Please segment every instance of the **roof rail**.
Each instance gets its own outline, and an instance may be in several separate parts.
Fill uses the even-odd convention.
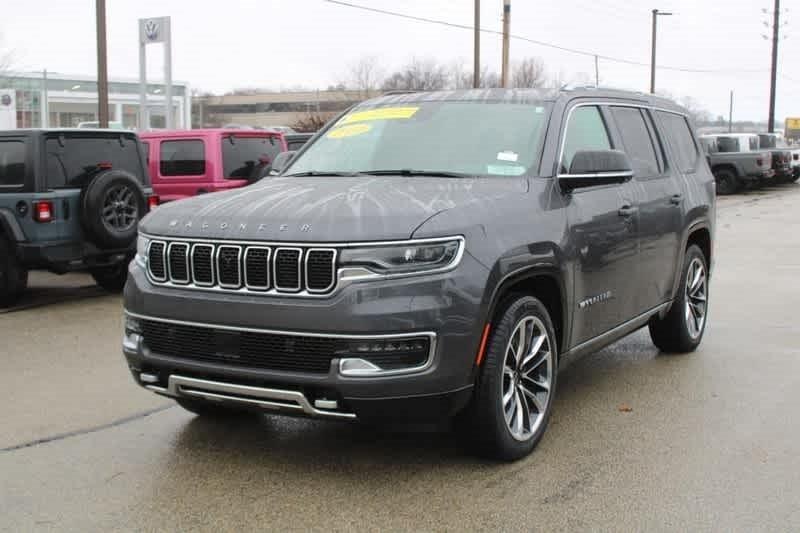
[[[391,90],[381,93],[381,96],[388,96],[397,95],[408,94],[412,94],[420,92],[419,90],[412,90],[408,89],[410,90]]]

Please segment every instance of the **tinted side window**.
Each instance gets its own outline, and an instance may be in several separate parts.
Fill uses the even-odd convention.
[[[47,137],[45,144],[48,188],[80,188],[100,170],[108,165],[113,169],[127,171],[141,181],[144,174],[135,138],[121,136],[65,136],[59,137]]]
[[[199,175],[205,174],[205,150],[204,141],[199,140],[186,140],[162,141],[160,147],[160,174],[164,176],[176,176]]]
[[[758,138],[754,137],[750,137],[749,140],[750,151],[757,151],[759,148],[759,142]]]
[[[288,150],[292,151],[296,151],[300,149],[307,142],[305,141],[298,140],[296,141],[288,141],[287,144],[288,146]]]
[[[272,137],[247,137],[233,135],[222,138],[222,152],[224,177],[242,179],[256,179],[263,176],[269,169],[275,157],[282,149],[279,139]]]
[[[693,135],[685,117],[673,113],[665,112],[658,112],[660,118],[665,130],[667,141],[676,160],[675,163],[680,170],[685,173],[690,173],[695,171],[699,154],[697,147],[694,141]]]
[[[17,187],[23,185],[25,181],[25,143],[21,141],[0,141],[0,187]]]
[[[560,173],[568,173],[575,153],[581,150],[606,150],[611,148],[610,138],[599,108],[595,106],[582,106],[574,109],[570,115],[563,147]]]
[[[654,145],[641,110],[637,108],[627,107],[611,107],[612,114],[617,125],[624,145],[625,151],[631,162],[632,167],[636,176],[645,177],[659,175],[658,161]]]

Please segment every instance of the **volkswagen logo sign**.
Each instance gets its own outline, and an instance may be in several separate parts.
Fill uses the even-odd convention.
[[[10,95],[8,94],[3,94],[0,98],[0,104],[1,102],[3,106],[8,106],[11,104],[12,100]]]
[[[159,25],[157,21],[153,20],[149,20],[145,22],[144,29],[145,35],[148,40],[153,41],[157,40],[159,36]]]

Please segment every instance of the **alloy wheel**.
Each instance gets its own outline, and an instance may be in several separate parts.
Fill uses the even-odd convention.
[[[554,367],[553,360],[553,344],[542,321],[536,316],[527,316],[519,320],[513,331],[505,352],[501,392],[501,404],[507,426],[513,438],[520,441],[528,440],[533,436],[544,421],[552,387]]]
[[[692,339],[696,339],[701,333],[706,320],[707,302],[707,278],[704,265],[699,258],[694,258],[691,262],[687,271],[686,286],[685,318],[689,333]]]
[[[109,189],[105,194],[102,211],[102,219],[104,224],[114,231],[121,232],[129,230],[137,223],[139,207],[134,191],[125,185],[118,185]]]

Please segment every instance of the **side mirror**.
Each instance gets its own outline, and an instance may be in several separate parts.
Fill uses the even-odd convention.
[[[579,188],[625,182],[633,177],[632,167],[626,154],[619,150],[582,150],[575,153],[571,165],[567,174],[558,175],[559,186],[566,192]]]
[[[272,167],[269,173],[270,176],[275,176],[280,174],[290,164],[297,152],[292,150],[288,151],[282,152],[276,155],[272,163]]]

